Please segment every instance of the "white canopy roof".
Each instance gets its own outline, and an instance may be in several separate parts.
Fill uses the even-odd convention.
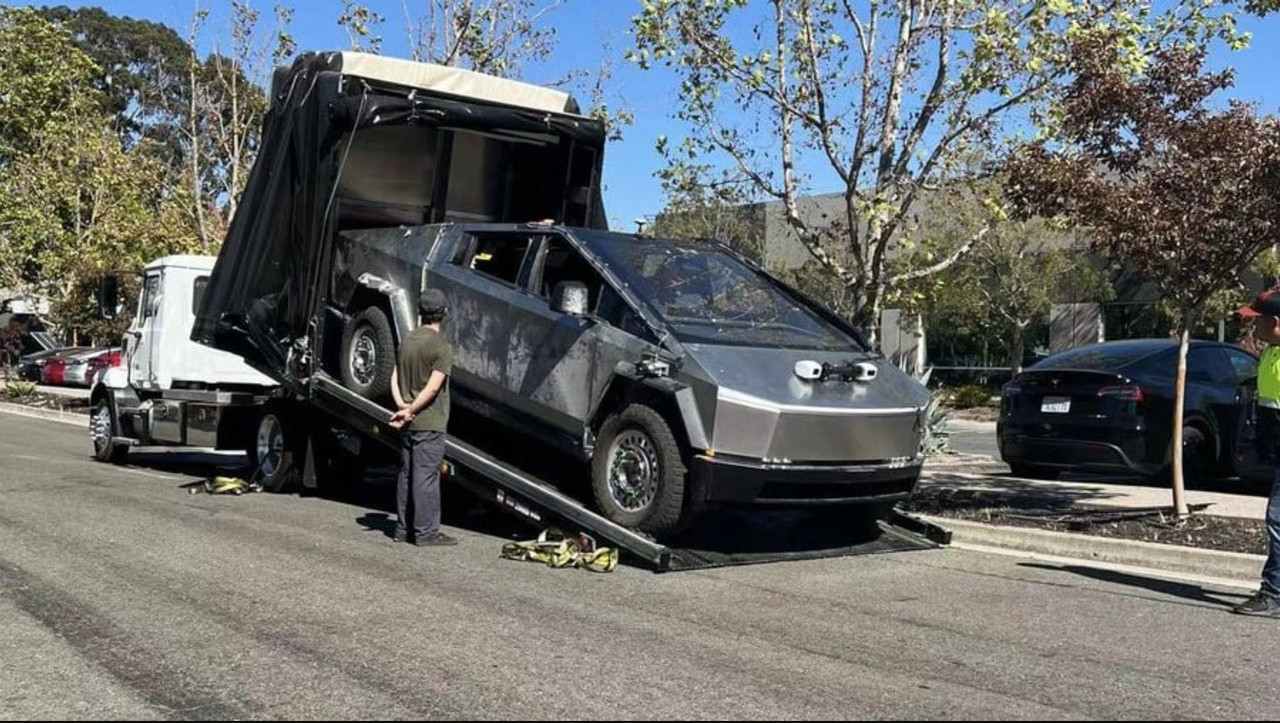
[[[411,61],[363,53],[341,52],[341,72],[346,75],[408,87],[434,91],[498,103],[557,113],[565,113],[570,99],[569,93],[522,82],[488,75],[460,68]]]

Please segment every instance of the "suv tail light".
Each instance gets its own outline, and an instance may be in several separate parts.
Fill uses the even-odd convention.
[[[1109,386],[1099,389],[1098,396],[1116,399],[1122,401],[1141,402],[1145,400],[1145,395],[1141,387],[1134,385],[1120,385],[1118,386]]]

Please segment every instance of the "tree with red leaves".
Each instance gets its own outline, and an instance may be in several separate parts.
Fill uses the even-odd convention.
[[[1174,46],[1145,57],[1135,55],[1103,36],[1090,35],[1073,49],[1073,78],[1061,88],[1059,126],[1015,155],[1009,164],[1009,193],[1022,214],[1059,218],[1092,232],[1095,251],[1158,284],[1166,300],[1177,309],[1176,330],[1181,340],[1177,369],[1173,440],[1183,440],[1184,395],[1189,334],[1214,294],[1239,283],[1239,274],[1262,249],[1280,242],[1280,120],[1258,114],[1254,106],[1234,101],[1214,109],[1210,97],[1233,86],[1232,71],[1205,72],[1203,49]],[[1181,454],[1171,454],[1174,506],[1179,516],[1187,515]]]

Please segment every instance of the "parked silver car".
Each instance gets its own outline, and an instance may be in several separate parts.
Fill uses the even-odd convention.
[[[69,358],[65,367],[63,383],[69,386],[79,386],[86,387],[90,385],[88,375],[91,360],[111,352],[109,348],[94,348],[87,351],[79,353]]]

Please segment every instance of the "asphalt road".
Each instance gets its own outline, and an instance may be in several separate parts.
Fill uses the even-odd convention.
[[[156,457],[145,467],[116,468],[89,461],[86,433],[75,427],[0,413],[0,719],[442,718],[573,719],[1057,718],[1226,719],[1272,718],[1280,696],[1275,660],[1280,622],[1230,616],[1223,607],[1240,599],[1239,592],[1096,568],[955,550],[923,551],[664,574],[624,566],[607,575],[499,560],[494,521],[460,514],[456,503],[447,521],[462,543],[456,548],[423,550],[396,545],[386,536],[389,490],[373,486],[346,500],[261,494],[232,497],[189,494],[180,486],[196,478]]]

